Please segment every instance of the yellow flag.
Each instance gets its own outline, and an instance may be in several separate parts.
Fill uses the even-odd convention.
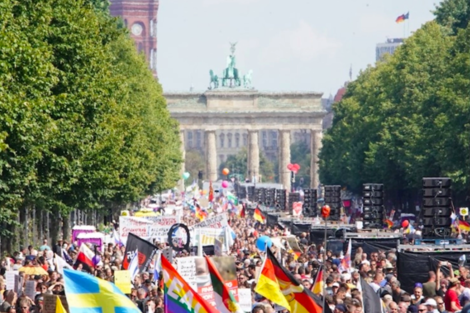
[[[56,311],[54,312],[59,313],[67,313],[64,307],[63,306],[61,301],[59,297],[57,295],[56,307]]]

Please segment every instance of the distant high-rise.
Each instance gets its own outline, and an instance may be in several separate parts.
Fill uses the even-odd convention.
[[[376,61],[380,60],[384,54],[388,54],[392,55],[398,46],[399,46],[403,43],[404,39],[402,38],[390,38],[384,43],[378,43],[376,46]]]
[[[129,30],[131,35],[135,42],[137,50],[140,52],[144,52],[150,67],[155,77],[157,76],[156,58],[157,50],[157,15],[159,4],[159,0],[111,0],[110,13],[114,16],[120,16]]]

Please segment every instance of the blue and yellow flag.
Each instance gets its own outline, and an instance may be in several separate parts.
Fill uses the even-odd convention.
[[[140,313],[140,311],[132,301],[127,297],[112,283],[97,278],[88,274],[73,270],[64,269],[65,291],[70,313],[100,312],[101,313]]]

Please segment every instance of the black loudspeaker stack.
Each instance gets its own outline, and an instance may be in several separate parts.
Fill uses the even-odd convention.
[[[363,227],[366,229],[370,229],[374,228],[381,229],[383,228],[385,215],[384,202],[384,191],[383,184],[377,184],[367,183],[363,185],[363,212],[364,216],[363,221]]]
[[[304,189],[303,213],[304,218],[305,217],[315,217],[318,215],[317,206],[317,190],[315,189]]]
[[[429,178],[423,178],[423,226],[422,237],[432,239],[430,238],[450,237],[451,232],[452,196],[451,190],[452,180],[447,177],[427,177]]]
[[[341,202],[341,186],[339,185],[327,185],[325,186],[324,187],[324,201],[326,206],[327,204],[330,208],[330,219],[333,220],[337,220],[340,218]]]
[[[255,202],[255,187],[253,186],[248,186],[247,189],[247,197],[250,202]]]
[[[276,189],[274,188],[266,188],[265,193],[265,200],[264,204],[268,207],[274,207],[275,205],[275,195]]]
[[[288,207],[290,214],[292,214],[293,208],[293,203],[295,202],[299,202],[300,200],[300,194],[296,192],[290,192],[289,195],[288,203]]]
[[[286,210],[287,198],[287,193],[286,189],[277,189],[276,192],[276,203],[275,205],[277,209],[284,211]]]

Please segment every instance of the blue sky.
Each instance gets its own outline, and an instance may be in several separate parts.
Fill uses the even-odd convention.
[[[312,91],[323,92],[325,97],[334,93],[349,79],[349,70],[352,63],[353,78],[363,69],[375,63],[375,44],[390,38],[403,37],[404,33],[408,35],[424,23],[433,19],[432,11],[437,0],[250,0],[161,0],[158,15],[158,75],[165,91],[188,91],[191,86],[196,90],[206,90],[209,83],[209,70],[213,69],[218,76],[222,73],[229,50],[229,42],[237,42],[237,66],[243,74],[253,69],[253,85],[256,89],[266,91]],[[410,11],[410,20],[404,24],[395,24],[396,17]]]

